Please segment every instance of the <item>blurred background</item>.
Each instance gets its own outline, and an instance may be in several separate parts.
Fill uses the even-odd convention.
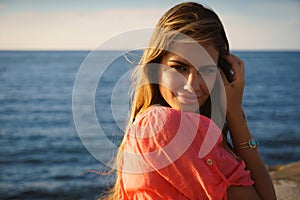
[[[113,175],[100,175],[90,170],[105,171],[105,164],[95,157],[86,149],[77,132],[72,114],[72,94],[74,82],[78,71],[92,50],[97,49],[99,62],[109,57],[118,57],[107,66],[98,83],[95,96],[95,109],[98,121],[108,139],[117,146],[123,133],[113,116],[111,105],[113,92],[117,83],[135,64],[127,61],[128,55],[137,62],[141,52],[131,50],[133,42],[121,43],[109,46],[101,45],[113,37],[125,32],[140,28],[153,27],[164,12],[181,1],[164,0],[142,1],[135,0],[121,1],[38,0],[0,0],[0,199],[95,199],[114,179]],[[296,0],[282,1],[257,1],[245,2],[232,0],[224,2],[199,0],[218,13],[225,27],[232,51],[246,62],[246,85],[244,99],[244,106],[252,133],[260,142],[260,151],[264,160],[267,165],[280,165],[300,160],[300,106],[299,102],[300,96],[300,2]],[[121,110],[128,107],[128,91],[124,88],[119,95],[124,97]],[[103,149],[98,153],[108,155],[109,149]],[[96,72],[90,71],[91,76]]]

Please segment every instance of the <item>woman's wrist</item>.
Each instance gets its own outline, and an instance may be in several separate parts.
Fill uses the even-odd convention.
[[[230,125],[231,124],[247,126],[247,119],[244,111],[242,107],[240,109],[236,109],[236,110],[232,112],[228,112],[226,115],[226,119],[228,124]]]
[[[251,138],[252,140],[252,136],[248,127],[247,120],[246,116],[243,109],[241,108],[239,109],[238,109],[234,112],[232,112],[226,116],[226,118],[231,137],[234,147],[238,147],[239,145],[249,141]]]

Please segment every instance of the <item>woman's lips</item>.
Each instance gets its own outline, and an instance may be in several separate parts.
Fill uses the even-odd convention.
[[[194,104],[198,103],[198,98],[201,96],[197,96],[192,94],[187,94],[177,93],[177,95],[176,95],[179,102],[185,104]]]

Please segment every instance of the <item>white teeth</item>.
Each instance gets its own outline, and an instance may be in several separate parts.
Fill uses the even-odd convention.
[[[191,98],[199,98],[203,95],[199,94],[197,95],[195,94],[181,93],[176,93],[174,94],[178,97],[181,96],[185,96]]]

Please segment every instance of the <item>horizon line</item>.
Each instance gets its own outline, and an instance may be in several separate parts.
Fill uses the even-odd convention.
[[[17,51],[46,51],[50,52],[59,51],[80,51],[133,51],[142,50],[140,49],[125,49],[122,48],[118,49],[0,49],[1,52],[8,51],[6,52],[12,51],[10,52]],[[299,49],[295,48],[289,48],[267,49],[269,48],[264,49],[260,48],[254,49],[240,49],[236,48],[238,49],[232,49],[229,51],[272,51],[276,52],[283,51],[300,51],[300,47]]]

